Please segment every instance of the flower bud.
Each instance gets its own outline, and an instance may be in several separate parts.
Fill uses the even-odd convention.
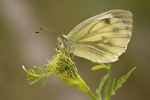
[[[83,80],[82,80],[77,71],[77,69],[75,65],[75,64],[70,57],[70,55],[66,52],[63,50],[56,50],[57,52],[57,54],[51,63],[53,66],[52,71],[53,69],[53,72],[57,75],[58,79],[65,83],[74,87],[85,92],[89,91],[89,88],[88,87]]]

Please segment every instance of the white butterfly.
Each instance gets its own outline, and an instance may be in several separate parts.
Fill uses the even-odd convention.
[[[85,58],[89,60],[90,60],[102,63],[114,62],[114,61],[118,60],[118,58],[126,49],[129,41],[130,41],[132,30],[132,24],[133,22],[132,17],[132,13],[128,11],[124,10],[111,10],[107,12],[105,12],[103,13],[90,18],[84,21],[74,28],[67,36],[63,35],[58,35],[58,38],[57,38],[61,45],[60,47],[65,49],[68,53],[72,53],[77,56]]]

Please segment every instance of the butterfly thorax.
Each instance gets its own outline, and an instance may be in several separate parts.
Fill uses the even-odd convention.
[[[60,44],[61,45],[58,47],[63,48],[69,53],[71,53],[73,50],[73,42],[69,40],[68,40],[66,35],[58,35],[57,39]]]

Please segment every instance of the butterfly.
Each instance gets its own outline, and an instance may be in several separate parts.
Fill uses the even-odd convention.
[[[85,58],[89,60],[101,63],[107,63],[117,61],[119,56],[123,53],[124,53],[130,40],[132,32],[132,25],[133,21],[132,18],[132,14],[130,11],[122,10],[111,10],[95,16],[94,16],[82,22],[73,29],[66,37],[66,35],[58,34],[57,32],[58,36],[57,39],[60,44],[60,48],[64,48],[68,53],[72,53],[77,56]]]

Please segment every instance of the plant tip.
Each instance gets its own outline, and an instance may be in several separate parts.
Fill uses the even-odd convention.
[[[25,69],[24,65],[22,65],[22,68]]]

